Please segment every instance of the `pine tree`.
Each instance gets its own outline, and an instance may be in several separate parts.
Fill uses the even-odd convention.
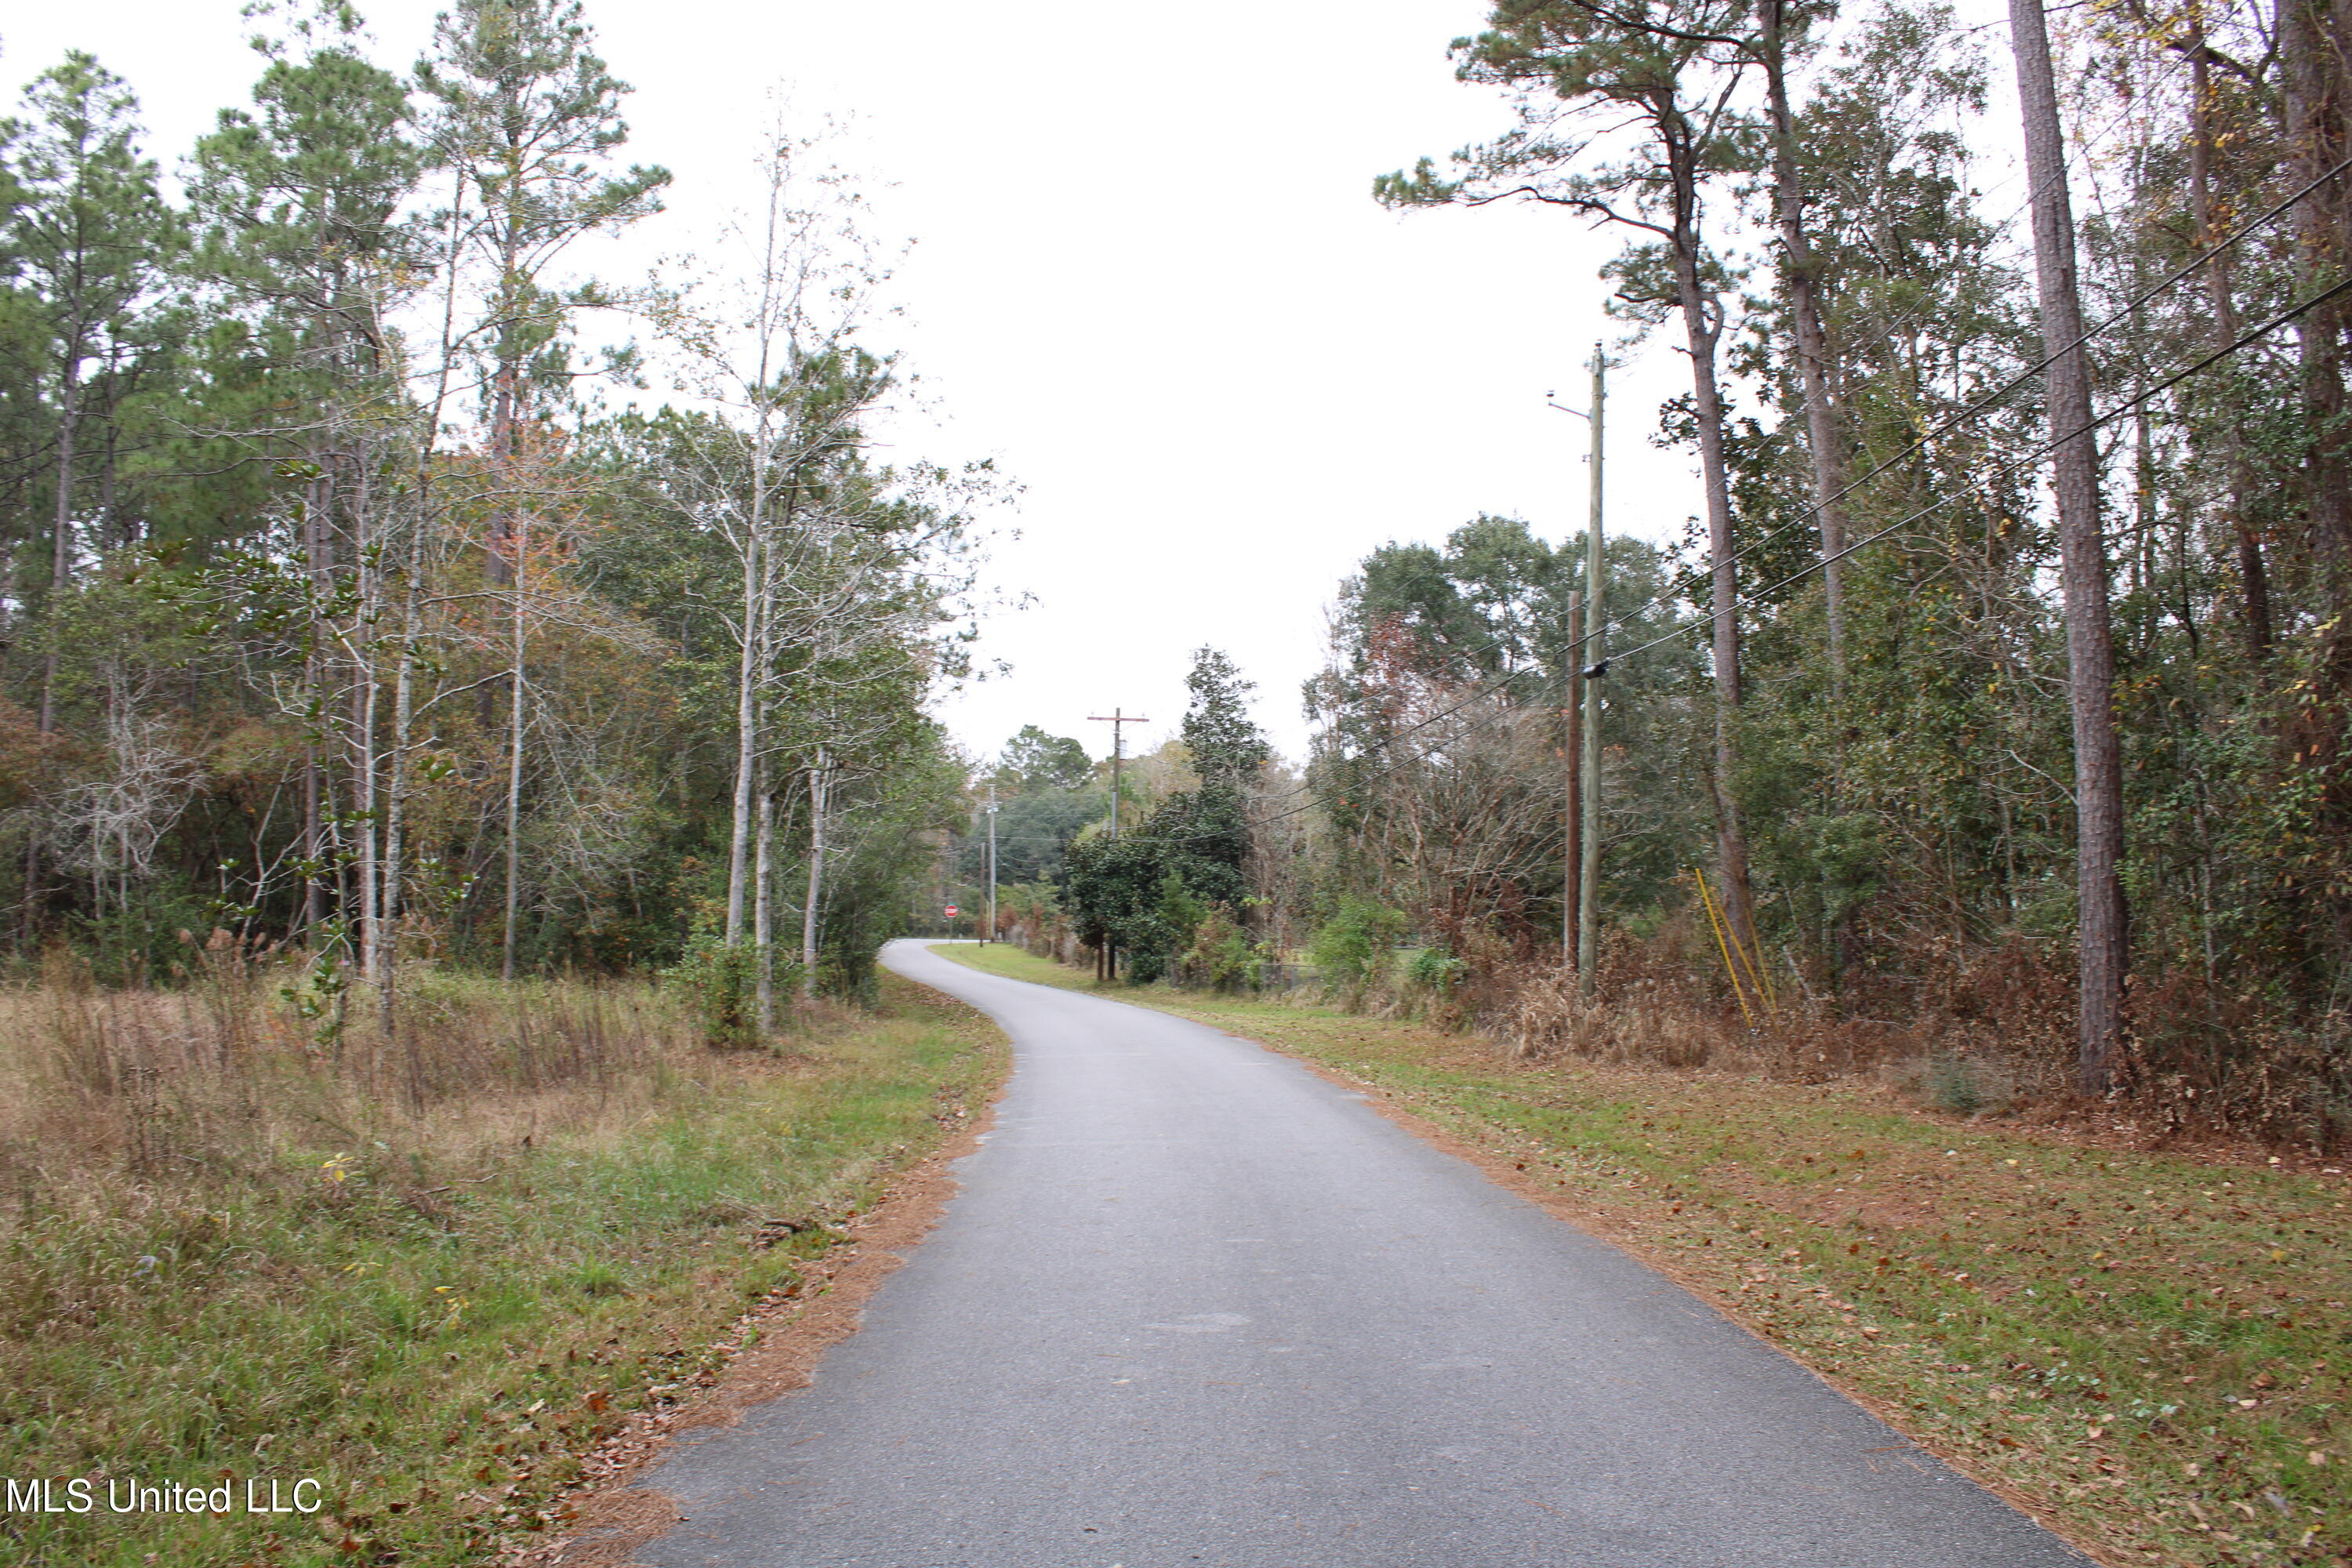
[[[510,595],[503,963],[506,975],[514,973],[520,885],[520,826],[528,696],[528,596],[532,507],[525,489],[526,426],[568,396],[573,373],[564,331],[575,309],[609,302],[605,291],[588,284],[565,291],[549,286],[548,276],[566,249],[586,234],[613,231],[658,210],[668,171],[643,165],[612,175],[605,169],[628,133],[619,105],[627,89],[595,55],[578,0],[461,0],[436,26],[436,56],[418,65],[418,85],[440,103],[433,150],[457,180],[457,245],[443,265],[459,268],[470,255],[487,262],[493,279],[486,311],[465,344],[485,368],[487,443],[499,491],[485,562],[492,584],[515,586]]]
[[[237,338],[257,405],[231,434],[241,444],[298,458],[297,548],[311,608],[305,634],[308,743],[303,772],[303,926],[317,939],[341,858],[356,862],[361,967],[381,985],[389,984],[382,931],[398,910],[397,873],[387,874],[378,738],[382,681],[372,631],[384,612],[391,483],[410,463],[414,422],[400,379],[393,316],[419,283],[417,235],[400,216],[423,169],[422,151],[409,137],[409,100],[399,80],[359,56],[349,38],[357,18],[334,11],[297,24],[290,37],[257,41],[269,60],[253,91],[255,111],[222,110],[217,131],[197,142],[192,202],[204,231],[194,269],[245,332]],[[339,733],[346,764],[340,789],[330,784],[320,742]],[[331,844],[331,801],[341,799],[357,843]]]
[[[73,579],[87,516],[82,488],[90,426],[108,418],[110,384],[122,378],[132,362],[163,350],[169,323],[160,305],[171,259],[182,244],[184,226],[159,194],[155,164],[140,153],[136,98],[89,54],[75,51],[37,78],[26,95],[26,117],[1,127],[21,191],[7,245],[36,320],[53,446],[47,607],[53,635],[44,658],[38,726],[44,734],[56,729],[59,653],[53,634]]]

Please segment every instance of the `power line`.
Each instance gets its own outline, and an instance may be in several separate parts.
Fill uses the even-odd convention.
[[[2275,330],[2352,288],[2350,277],[2276,315],[2187,368],[2134,395],[2063,437],[2053,438],[1995,470],[1994,478],[2007,478],[2070,442],[2093,433],[2154,397],[2246,347]],[[1745,601],[1770,595],[1961,500],[1957,492],[1921,508],[1831,556],[1813,563],[1771,584],[1740,596]],[[1623,658],[1660,647],[1692,629],[1687,626],[1612,657]]]
[[[2352,278],[2348,278],[2280,312],[2178,373],[2145,389],[2063,437],[2049,439],[1996,470],[1996,477],[2004,478],[2033,464],[2059,447],[2091,434],[2184,381],[2205,371],[2332,299],[2352,289]],[[1747,603],[1777,592],[1904,529],[1963,498],[1956,493],[1921,508],[1823,560],[1817,561],[1771,584],[1738,597]],[[1390,743],[1454,713],[1506,685],[1512,677],[1482,688],[1383,742]],[[1628,658],[1677,639],[1707,622],[1697,620],[1612,657],[1620,659]],[[1384,777],[1422,758],[1406,757],[1355,782],[1361,784]],[[1281,821],[1315,808],[1312,803],[1260,820],[1260,825]],[[1209,835],[1197,835],[1135,842],[1190,842]],[[1312,793],[1312,784],[1289,792],[1289,795]],[[2352,167],[2352,159],[2337,168]]]
[[[1696,568],[1626,616],[1625,621],[1670,601],[1675,595],[1709,576],[1719,565],[1739,561],[1817,517],[1820,512],[1924,449],[1960,424],[1990,409],[2060,358],[2128,319],[2143,305],[2188,277],[2319,187],[2352,167],[2352,158],[2347,158],[2258,216],[2245,222],[2162,280],[2147,288],[2096,326],[2087,329],[2070,343],[2033,363],[1994,390],[1952,414],[1906,447],[1883,460],[1829,497],[1810,505],[1780,527],[1717,560],[1711,557],[1703,568]],[[1602,629],[1614,632],[1626,623],[1621,619]]]

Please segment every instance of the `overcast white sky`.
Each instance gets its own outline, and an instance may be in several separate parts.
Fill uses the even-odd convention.
[[[1581,405],[1584,360],[1608,324],[1596,270],[1620,242],[1558,212],[1513,208],[1387,215],[1368,197],[1372,175],[1493,134],[1508,121],[1494,93],[1454,82],[1444,46],[1484,17],[1483,0],[1203,0],[1172,8],[1045,1],[589,0],[602,54],[632,84],[630,161],[662,162],[677,174],[669,210],[600,267],[633,279],[654,252],[692,249],[751,192],[750,153],[771,86],[785,84],[801,120],[855,113],[846,158],[888,183],[870,193],[881,228],[918,241],[897,288],[908,315],[877,335],[920,375],[934,413],[888,430],[894,455],[954,461],[992,455],[1027,489],[992,553],[991,581],[1034,602],[987,621],[982,656],[1012,668],[941,702],[940,715],[974,752],[988,752],[1027,721],[1108,751],[1109,726],[1087,721],[1118,704],[1156,721],[1130,742],[1149,746],[1181,717],[1189,650],[1204,642],[1226,649],[1260,685],[1259,718],[1294,756],[1304,747],[1297,689],[1320,662],[1325,608],[1352,563],[1389,538],[1433,540],[1482,510],[1519,516],[1557,542],[1584,520],[1583,425],[1545,406],[1547,390]],[[0,31],[0,78],[12,90],[70,46],[90,49],[141,93],[155,153],[171,167],[224,105],[244,103],[257,68],[236,0],[80,0],[17,13]],[[1662,339],[1617,374],[1612,395],[1611,530],[1664,541],[1700,506],[1691,463],[1649,447],[1658,401],[1688,386],[1682,356]],[[384,64],[405,68],[428,39],[435,5],[378,0],[364,7]]]

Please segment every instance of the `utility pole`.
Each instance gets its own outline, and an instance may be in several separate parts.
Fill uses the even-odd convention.
[[[1598,682],[1607,672],[1603,548],[1604,541],[1604,474],[1605,357],[1598,342],[1591,360],[1590,493],[1584,613],[1587,630],[1579,679],[1581,685],[1581,807],[1577,970],[1580,1000],[1591,1002],[1596,987],[1601,799],[1601,692]]]
[[[1119,813],[1123,761],[1123,725],[1129,722],[1149,722],[1147,716],[1125,715],[1122,709],[1115,707],[1113,716],[1089,716],[1089,721],[1107,721],[1114,724],[1113,787],[1111,801],[1110,833],[1114,839],[1119,835]]]
[[[986,809],[988,828],[987,860],[988,887],[987,891],[987,926],[982,937],[982,945],[993,939],[997,922],[997,885],[998,878],[996,832],[998,805],[995,795],[995,785],[992,779],[989,785],[989,797]]]
[[[1596,986],[1600,831],[1600,679],[1607,675],[1604,576],[1603,573],[1605,356],[1596,342],[1591,364],[1590,410],[1578,410],[1552,402],[1549,406],[1585,419],[1589,429],[1589,513],[1586,556],[1586,583],[1581,597],[1570,595],[1570,641],[1575,673],[1570,681],[1570,742],[1576,776],[1570,787],[1569,837],[1564,858],[1570,885],[1564,885],[1563,901],[1574,903],[1563,911],[1563,963],[1572,961],[1580,1000],[1591,1002]]]
[[[1565,780],[1565,812],[1561,968],[1574,973],[1580,950],[1582,825],[1581,735],[1582,730],[1580,658],[1585,622],[1581,592],[1570,591],[1567,617],[1568,651],[1571,663],[1563,709],[1567,739],[1563,751]]]
[[[1115,841],[1119,834],[1119,812],[1123,775],[1123,725],[1129,722],[1149,722],[1147,717],[1125,715],[1122,708],[1115,707],[1112,716],[1089,716],[1089,721],[1107,721],[1114,724],[1113,787],[1111,801],[1110,835]],[[1116,947],[1107,939],[1098,957],[1098,979],[1108,981],[1117,979]]]

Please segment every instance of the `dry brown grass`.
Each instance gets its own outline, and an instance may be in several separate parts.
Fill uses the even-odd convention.
[[[178,991],[100,989],[68,959],[52,959],[39,985],[0,994],[0,1203],[20,1217],[58,1207],[116,1207],[129,1186],[164,1201],[221,1184],[286,1178],[285,1150],[327,1146],[397,1152],[414,1169],[465,1169],[545,1128],[579,1135],[624,1128],[644,1113],[664,1074],[688,1070],[708,1058],[681,1007],[647,986],[561,979],[501,985],[476,977],[416,971],[389,1032],[365,998],[319,999],[294,966],[253,963],[215,946],[194,984]]]

